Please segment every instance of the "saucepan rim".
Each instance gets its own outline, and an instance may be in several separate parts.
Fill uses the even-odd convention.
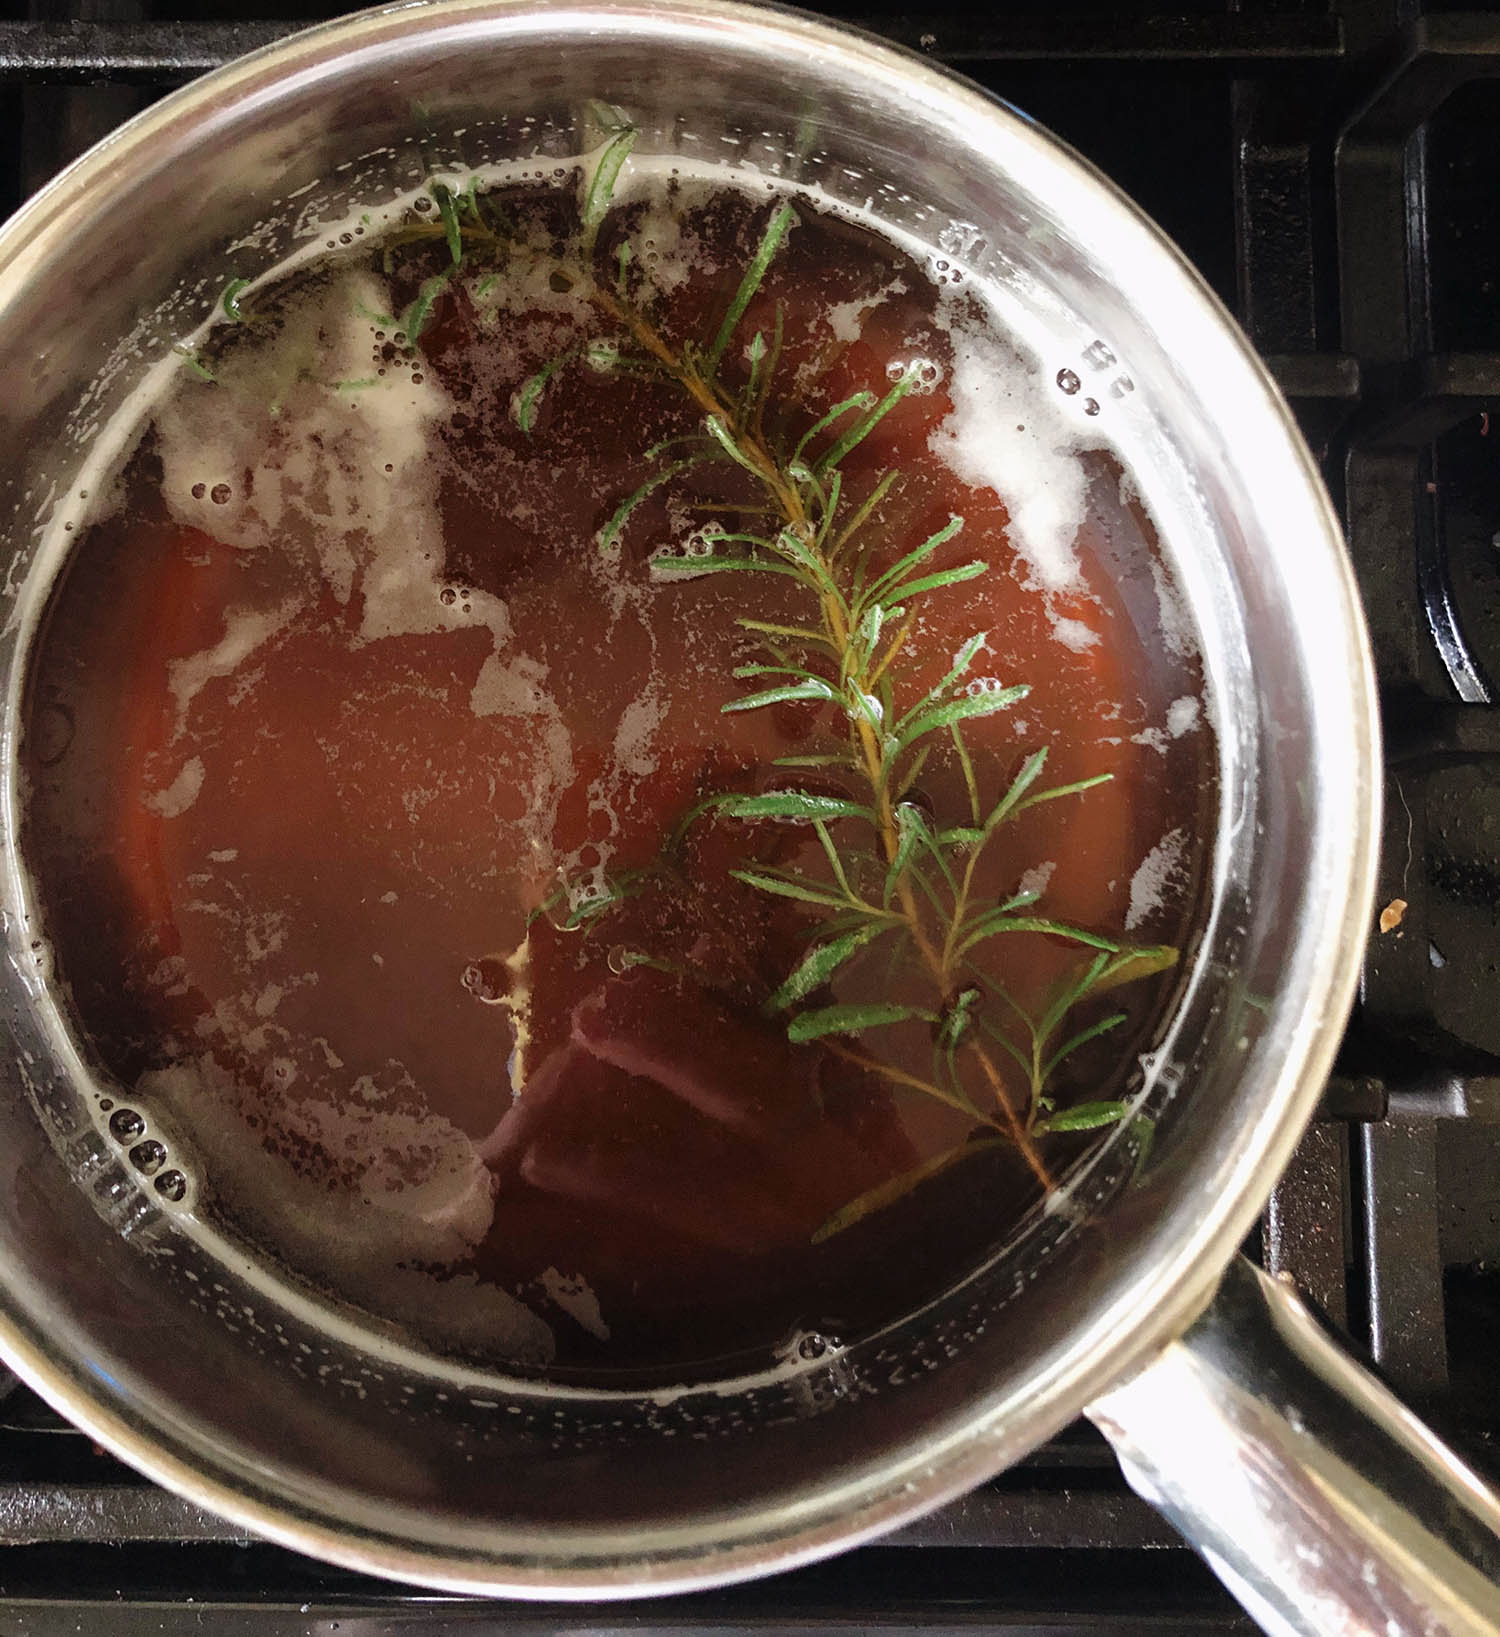
[[[1329,1069],[1358,975],[1377,863],[1380,764],[1375,685],[1358,599],[1337,523],[1309,454],[1274,383],[1222,306],[1179,252],[1114,185],[1048,133],[970,83],[873,37],[787,9],[717,0],[440,0],[382,8],[331,21],[264,48],[173,93],[75,162],[0,229],[0,296],[49,246],[86,223],[91,201],[136,167],[211,140],[216,125],[239,108],[415,38],[459,30],[490,42],[625,29],[637,36],[756,37],[789,52],[815,52],[830,77],[898,93],[975,149],[1023,168],[1028,188],[1089,204],[1091,238],[1117,246],[1122,289],[1137,308],[1187,324],[1184,369],[1212,370],[1224,418],[1243,423],[1269,461],[1258,505],[1301,542],[1311,598],[1322,614],[1309,682],[1333,759],[1309,848],[1319,898],[1291,947],[1303,976],[1298,1004],[1281,1020],[1277,1061],[1262,1072],[1233,1141],[1214,1157],[1213,1187],[1198,1188],[1191,1215],[1175,1200],[1170,1226],[1126,1261],[1103,1304],[1051,1359],[1022,1438],[983,1412],[897,1484],[851,1486],[847,1512],[801,1520],[723,1549],[707,1544],[657,1557],[495,1562],[460,1550],[446,1552],[308,1512],[224,1467],[211,1472],[167,1426],[148,1425],[96,1374],[48,1346],[43,1313],[0,1288],[0,1350],[23,1378],[71,1420],[146,1475],[263,1537],[359,1570],[457,1591],[577,1599],[717,1586],[819,1558],[881,1533],[986,1479],[1137,1367],[1201,1311],[1292,1153]]]

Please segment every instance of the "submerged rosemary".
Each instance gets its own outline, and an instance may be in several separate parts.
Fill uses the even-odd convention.
[[[733,673],[751,688],[723,709],[741,713],[804,700],[834,707],[844,726],[829,750],[776,763],[841,779],[844,795],[799,788],[711,795],[684,814],[663,852],[667,859],[693,824],[752,821],[810,826],[827,867],[811,872],[756,865],[732,872],[746,885],[818,911],[807,927],[805,953],[764,1002],[795,1042],[816,1041],[895,1087],[935,1098],[970,1121],[969,1140],[845,1206],[818,1233],[826,1238],[986,1143],[1014,1144],[1043,1188],[1053,1183],[1037,1144],[1046,1134],[1106,1127],[1128,1111],[1115,1099],[1058,1107],[1050,1086],[1068,1056],[1126,1021],[1123,1011],[1071,1028],[1079,1003],[1168,968],[1178,956],[1171,946],[1135,947],[1036,912],[1038,890],[982,902],[974,888],[981,858],[1003,828],[1037,805],[1078,797],[1110,776],[1046,786],[1046,749],[1030,754],[1004,789],[983,791],[964,737],[965,724],[1007,709],[1030,691],[976,673],[987,635],[978,631],[961,646],[943,680],[913,696],[900,663],[924,600],[987,571],[984,559],[948,563],[942,551],[964,528],[959,516],[887,565],[875,557],[869,524],[901,476],[888,470],[857,498],[843,463],[918,382],[922,365],[905,366],[883,394],[860,390],[794,432],[768,413],[784,338],[782,309],[731,358],[731,346],[798,214],[790,202],[775,206],[735,292],[707,340],[672,342],[649,314],[655,291],[624,240],[611,258],[598,252],[600,234],[636,133],[622,128],[594,155],[581,184],[582,239],[551,275],[555,288],[577,289],[599,317],[599,332],[553,357],[516,391],[511,408],[519,428],[530,434],[548,386],[569,367],[644,372],[674,383],[698,414],[695,430],[642,451],[644,477],[602,526],[597,543],[613,547],[644,499],[701,467],[737,468],[755,481],[768,521],[760,533],[702,529],[688,546],[652,555],[657,579],[732,573],[790,578],[806,596],[807,619],[794,625],[740,618],[762,655]],[[407,223],[390,244],[445,243],[449,265],[423,282],[399,323],[406,341],[415,343],[454,283],[473,273],[476,299],[498,280],[512,242],[509,226],[472,184],[464,194],[432,183],[433,215]],[[1021,1005],[978,958],[991,939],[1021,935],[1061,938],[1080,954],[1036,1010]],[[830,980],[877,954],[920,976],[927,999],[830,1003]],[[911,796],[922,764],[938,749],[950,749],[963,776],[969,810],[961,824],[939,826]],[[919,1026],[931,1041],[929,1074],[916,1076],[861,1049],[873,1031]],[[652,870],[621,875],[605,892],[572,904],[566,925],[594,925],[625,898],[650,886]],[[223,301],[238,316],[236,288]]]

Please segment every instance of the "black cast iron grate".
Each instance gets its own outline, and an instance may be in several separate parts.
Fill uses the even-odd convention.
[[[1056,131],[1117,180],[1168,230],[1239,317],[1293,404],[1342,512],[1372,631],[1389,737],[1381,906],[1390,930],[1374,931],[1359,1007],[1318,1121],[1272,1200],[1255,1251],[1299,1282],[1399,1390],[1482,1467],[1500,1475],[1493,1365],[1500,1339],[1500,926],[1500,141],[1500,15],[1388,0],[1184,0],[1172,9],[1130,0],[1105,12],[1057,0],[997,8],[948,2],[913,16],[872,0],[856,20],[967,72]],[[1085,1427],[1071,1429],[1019,1468],[888,1544],[761,1585],[671,1602],[571,1614],[412,1596],[258,1545],[125,1471],[20,1388],[0,1402],[0,1634],[331,1631],[798,1630],[968,1630],[1117,1633],[1249,1630],[1202,1567],[1126,1488],[1109,1452]],[[174,84],[341,7],[267,0],[254,21],[230,14],[228,0],[6,0],[2,0],[0,4],[0,205],[10,209],[71,156]]]

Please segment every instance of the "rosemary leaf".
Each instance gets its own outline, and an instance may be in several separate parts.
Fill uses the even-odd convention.
[[[937,703],[969,668],[987,641],[988,632],[980,632],[970,637],[959,650],[948,673],[906,713],[902,723],[908,722],[926,707]],[[952,730],[961,765],[964,769],[966,782],[970,794],[974,820],[978,823],[979,817],[975,801],[976,793],[972,765],[955,723]],[[881,606],[878,602],[871,608],[871,615],[884,615]]]
[[[899,883],[909,867],[913,856],[920,842],[920,833],[912,818],[921,816],[913,804],[901,802],[895,806],[893,815],[898,831],[897,848],[888,865],[883,890],[883,903],[887,908],[891,903]]]
[[[848,752],[818,754],[792,755],[775,758],[772,765],[787,768],[813,768],[840,765],[848,766],[850,758]]]
[[[744,629],[770,636],[782,637],[813,646],[831,647],[830,640],[826,634],[808,627],[799,627],[765,622],[745,617],[737,618],[736,623]]]
[[[749,412],[752,425],[757,433],[761,426],[772,380],[780,359],[784,337],[784,305],[777,301],[772,337],[757,390],[750,396]]]
[[[809,952],[767,1000],[764,1008],[769,1012],[785,1010],[823,986],[841,966],[872,941],[890,929],[888,923],[877,922],[862,926],[831,941],[819,944]]]
[[[834,690],[823,679],[811,678],[790,685],[769,689],[728,702],[720,710],[726,714],[756,709],[779,703],[809,700],[830,701],[835,697]]]
[[[241,277],[230,280],[226,285],[220,295],[219,304],[226,316],[235,323],[241,323],[245,317],[239,299],[241,292],[249,286],[251,280]]]
[[[1110,773],[1104,773],[1063,786],[1053,787],[1029,797],[1020,803],[1013,809],[1015,813],[1046,802],[1081,793],[1111,781],[1114,775]]]
[[[1048,751],[1045,747],[1028,756],[1003,796],[984,821],[985,834],[991,833],[1010,816],[1040,774],[1048,756]]]
[[[903,583],[881,598],[889,610],[894,612],[897,607],[912,597],[950,586],[976,577],[988,571],[989,564],[979,560],[975,561],[916,580]]]
[[[900,476],[899,471],[891,470],[881,474],[873,490],[840,532],[830,550],[830,558],[838,558],[847,542],[863,528]]]
[[[437,204],[452,264],[456,268],[463,259],[462,231],[455,198],[451,189],[441,182],[434,182],[429,190]]]
[[[735,667],[730,674],[737,679],[746,679],[754,676],[767,675],[789,675],[822,682],[824,679],[802,667],[759,663]]]
[[[685,447],[692,447],[706,452],[707,447],[699,433],[674,435],[662,439],[642,453],[641,459],[646,462],[655,461],[670,450]]]
[[[837,404],[816,421],[802,436],[794,451],[791,464],[800,463],[808,444],[836,421],[852,411],[866,409],[876,402],[875,394],[862,390]]]
[[[1071,1109],[1054,1114],[1039,1122],[1033,1129],[1038,1134],[1091,1130],[1117,1123],[1128,1111],[1126,1103],[1118,1101],[1097,1101],[1075,1106]]]
[[[1043,1082],[1049,1080],[1064,1059],[1088,1042],[1112,1030],[1125,1021],[1127,1013],[1115,1013],[1076,1033],[1051,1054],[1043,1066],[1041,1075]]]
[[[711,379],[716,373],[735,330],[760,286],[784,238],[797,219],[794,207],[784,203],[774,213],[725,313],[713,342],[704,357],[705,375]]]
[[[1004,907],[983,913],[966,924],[963,937],[956,948],[960,957],[980,942],[998,934],[1041,933],[1059,937],[1112,954],[1118,951],[1118,945],[1098,935],[1068,924],[1044,918],[1016,916]]]
[[[1120,949],[1115,958],[1092,984],[1091,992],[1099,993],[1158,974],[1175,966],[1179,958],[1179,952],[1174,946],[1139,946]]]
[[[846,1230],[862,1219],[899,1201],[923,1183],[947,1170],[963,1159],[999,1145],[1003,1140],[998,1137],[984,1137],[967,1142],[933,1156],[907,1171],[864,1192],[832,1214],[812,1235],[812,1244],[820,1243]]]
[[[913,1007],[892,1002],[873,1002],[830,1006],[803,1013],[792,1019],[788,1026],[788,1038],[795,1044],[831,1035],[859,1033],[866,1029],[916,1019],[933,1021],[932,1014]]]
[[[931,856],[941,872],[950,891],[957,894],[958,886],[943,849],[927,822],[925,815],[914,803],[901,803],[894,815],[904,838],[908,833],[914,837],[916,845],[925,849]]]
[[[651,557],[652,574],[680,574],[687,579],[713,573],[730,572],[770,573],[801,580],[802,576],[795,568],[783,563],[759,561],[753,558],[709,555],[680,557],[671,555],[658,554]]]
[[[981,1015],[976,1019],[980,1030],[995,1044],[1001,1047],[1016,1063],[1023,1074],[1029,1077],[1032,1072],[1032,1065],[1027,1055],[1019,1049],[1003,1030],[986,1017]],[[991,985],[992,990],[999,986]]]
[[[927,733],[967,720],[995,714],[1026,697],[1030,690],[1024,683],[961,697],[930,709],[899,726],[894,736],[893,756]]]
[[[806,821],[857,817],[873,823],[876,817],[871,809],[846,799],[796,791],[774,791],[761,794],[727,794],[711,799],[712,808],[725,816],[744,819],[771,818]]]
[[[953,515],[945,526],[930,536],[920,545],[875,579],[859,599],[861,604],[881,599],[886,593],[899,584],[909,571],[927,559],[939,548],[963,529],[964,521],[961,516]]]
[[[456,264],[422,282],[416,296],[401,319],[400,326],[410,344],[415,345],[430,317],[433,304],[457,271]]]
[[[588,180],[581,213],[584,232],[584,252],[591,251],[604,217],[609,208],[619,173],[635,144],[639,133],[632,127],[627,127],[613,136],[601,153]]]
[[[517,392],[512,405],[513,416],[521,432],[529,434],[534,430],[535,408],[552,377],[581,355],[583,349],[580,344],[558,353],[525,382]]]
[[[917,383],[918,375],[916,368],[909,366],[883,399],[814,463],[818,472],[825,472],[833,468],[867,437],[874,428]]]
[[[729,872],[732,877],[765,892],[821,906],[844,910],[847,906],[846,901],[818,883],[790,875],[772,874],[757,870],[737,869]]]
[[[704,427],[729,457],[763,482],[765,474],[745,453],[732,432],[720,416],[710,415],[705,418]]]
[[[953,1052],[973,1027],[975,1009],[981,997],[981,992],[977,986],[971,986],[961,992],[943,1014],[935,1045],[945,1053],[951,1066]]]
[[[614,544],[630,515],[653,492],[678,476],[703,463],[703,455],[691,455],[670,464],[648,478],[619,505],[598,536],[598,545],[601,551],[606,550]],[[700,570],[710,566],[712,559],[681,559],[693,562]]]
[[[188,369],[200,380],[209,384],[216,384],[216,377],[212,371],[202,360],[198,353],[192,348],[183,343],[177,343],[172,349],[175,354],[181,358]]]

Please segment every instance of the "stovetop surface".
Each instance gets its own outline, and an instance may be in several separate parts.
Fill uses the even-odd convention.
[[[1483,1471],[1500,1476],[1500,905],[1500,271],[1500,15],[1363,0],[1319,4],[1285,0],[1119,0],[1106,12],[1058,0],[1001,8],[938,4],[914,18],[889,0],[869,0],[860,11],[823,7],[954,64],[1055,131],[1115,179],[1175,238],[1247,330],[1289,397],[1341,510],[1372,633],[1388,735],[1383,872],[1360,1000],[1322,1107],[1249,1249],[1293,1276],[1387,1380]],[[974,1495],[884,1544],[757,1585],[666,1602],[562,1609],[466,1602],[387,1586],[255,1543],[130,1473],[18,1386],[0,1400],[0,1637],[197,1632],[229,1637],[298,1632],[899,1630],[1112,1633],[1249,1631],[1207,1570],[1126,1486],[1104,1443],[1080,1425]],[[0,0],[0,208],[9,211],[75,153],[167,89],[247,48],[342,7],[262,0],[251,20],[222,0]]]

